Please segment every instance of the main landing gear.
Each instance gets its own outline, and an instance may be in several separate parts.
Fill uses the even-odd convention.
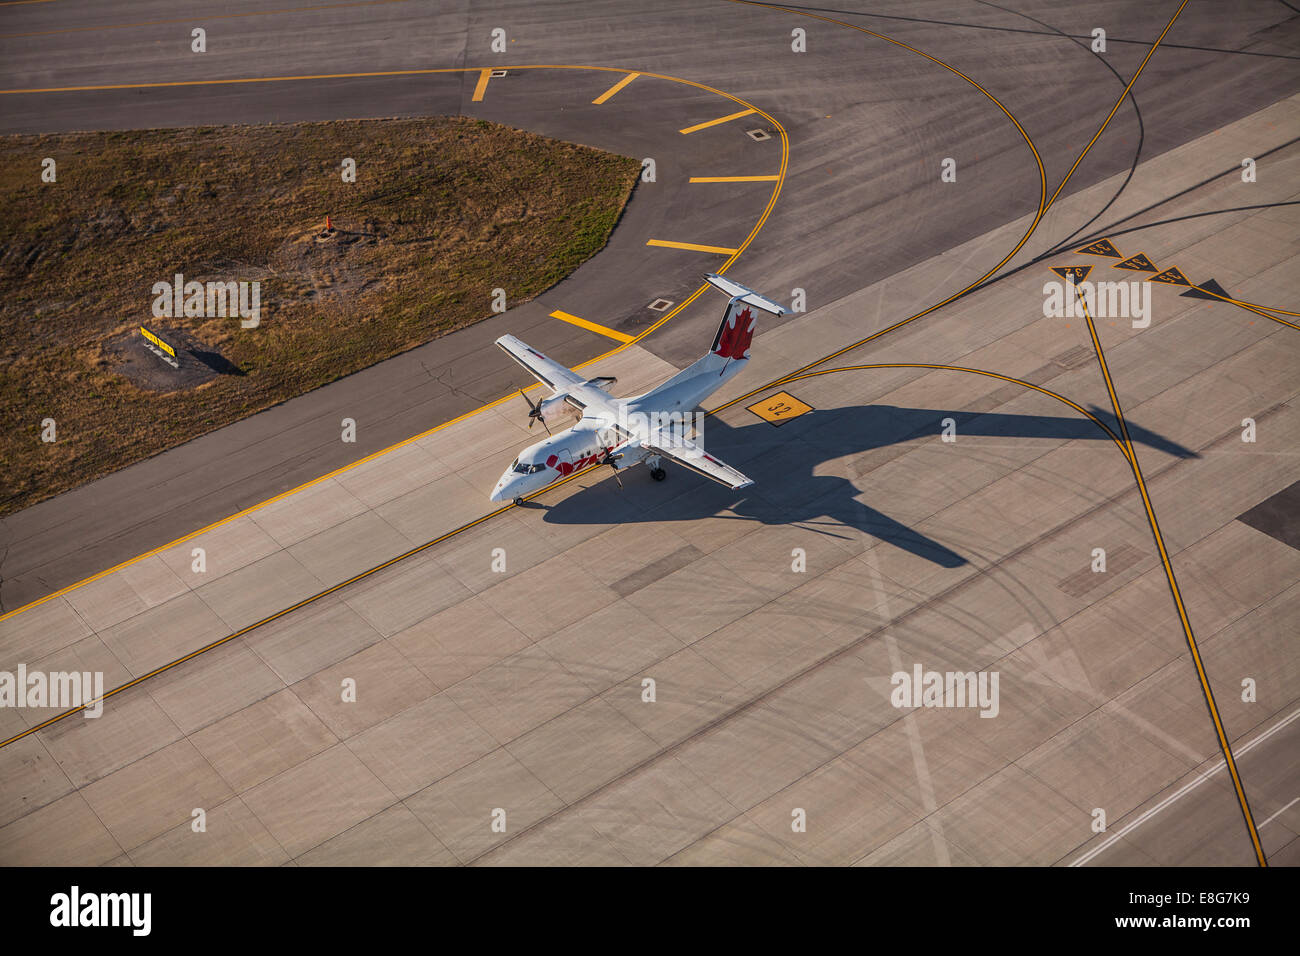
[[[650,474],[653,480],[658,481],[663,481],[666,477],[666,472],[662,466],[662,459],[658,455],[647,458],[646,462],[650,469]]]

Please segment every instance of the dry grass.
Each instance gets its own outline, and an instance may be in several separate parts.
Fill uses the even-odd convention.
[[[637,161],[476,120],[437,118],[7,137],[0,144],[0,514],[12,512],[488,316],[493,288],[505,288],[512,307],[550,287],[603,247],[637,179]],[[133,330],[142,323],[186,332],[239,368],[197,388],[163,393],[142,388],[122,373],[122,348],[139,349]],[[152,285],[181,271],[187,280],[261,281],[261,327],[244,331],[237,318],[152,319]],[[312,241],[328,212],[341,233],[333,243]],[[39,182],[40,160],[48,155],[58,162],[57,184]],[[342,183],[339,166],[345,156],[357,160],[357,183]],[[41,420],[57,421],[58,443],[40,441]]]

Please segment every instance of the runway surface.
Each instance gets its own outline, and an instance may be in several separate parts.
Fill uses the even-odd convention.
[[[1300,816],[1296,760],[1298,544],[1288,525],[1298,460],[1299,19],[1283,4],[1256,2],[1217,12],[1195,5],[872,4],[871,13],[744,3],[474,5],[434,16],[426,3],[333,4],[269,14],[265,6],[136,4],[130,14],[60,0],[0,11],[5,132],[464,113],[656,161],[606,249],[539,299],[2,521],[0,669],[100,670],[111,693],[99,719],[0,708],[0,861],[8,863],[1255,864],[1296,862]],[[586,472],[518,507],[494,508],[485,493],[529,435],[515,369],[490,343],[507,330],[562,361],[619,377],[618,395],[648,388],[705,351],[723,304],[698,278],[718,269],[785,302],[804,289],[808,309],[759,331],[750,367],[711,402],[703,444],[758,483],[734,494],[672,467],[668,481]],[[1077,265],[1150,287],[1150,327],[1107,315],[1044,316],[1044,283]],[[914,669],[999,674],[998,708],[895,706],[890,676]],[[1114,266],[1137,253],[1214,294]],[[760,416],[781,391],[812,410],[774,425]],[[550,317],[560,309],[637,339],[630,345]],[[355,446],[337,440],[343,416],[359,422]],[[209,53],[190,53],[192,27],[206,28]],[[207,807],[207,834],[190,831],[192,808]],[[1105,238],[1120,256],[1074,252]],[[1108,31],[1106,54],[1089,50],[1095,26]],[[807,53],[791,52],[792,29],[806,29]]]

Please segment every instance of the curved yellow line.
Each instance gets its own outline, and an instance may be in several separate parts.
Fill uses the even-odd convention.
[[[1098,425],[1111,439],[1124,457],[1131,462],[1129,453],[1120,437],[1096,415],[1073,401],[1049,389],[1000,373],[987,370],[941,364],[923,363],[876,363],[841,367],[796,373],[783,379],[778,383],[763,386],[713,409],[705,414],[715,414],[774,387],[783,386],[792,382],[838,372],[903,368],[910,368],[955,371],[991,377],[1037,391],[1069,406]]]
[[[1208,290],[1200,289],[1220,300],[1237,306],[1294,329],[1300,330],[1300,325],[1288,321],[1270,313],[1275,312],[1287,315],[1297,316],[1298,313],[1288,311],[1245,302],[1228,296],[1222,296]]]
[[[1040,198],[1038,210],[1026,233],[1012,250],[990,270],[963,289],[922,312],[915,314],[834,352],[798,370],[806,371],[862,346],[883,335],[929,314],[962,296],[986,280],[1018,253],[1031,237],[1048,208],[1053,204],[1083,159],[1104,131],[1164,38],[1180,15],[1188,0],[1184,0],[1152,46],[1108,115],[1049,200],[1046,194],[1046,176],[1041,156],[1025,129],[1005,105],[973,79],[940,59],[887,36],[843,21],[802,10],[789,8],[759,0],[726,0],[731,2],[819,20],[847,28],[880,39],[932,61],[967,81],[996,105],[1013,122],[1034,154],[1040,174]]]
[[[988,271],[966,287],[927,309],[891,325],[874,334],[840,349],[799,370],[806,371],[855,349],[887,333],[934,312],[965,294],[986,280],[1018,253],[1029,240],[1051,203],[1048,199],[1045,169],[1041,156],[1031,138],[1020,122],[1000,100],[969,76],[940,59],[885,35],[843,21],[809,12],[751,0],[726,0],[729,2],[768,9],[811,18],[838,25],[885,41],[929,60],[958,76],[974,87],[999,108],[1013,123],[1033,153],[1040,177],[1040,198],[1037,211],[1026,233],[1006,256]]]

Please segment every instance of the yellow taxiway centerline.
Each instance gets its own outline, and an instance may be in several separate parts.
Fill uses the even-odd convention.
[[[472,98],[472,102],[479,102],[483,100],[486,88],[490,78],[491,70],[486,68],[481,70]]]
[[[1236,797],[1249,833],[1257,863],[1261,868],[1268,865],[1253,816],[1207,675],[1190,621],[1137,457],[1097,331],[1084,296],[1076,289],[1096,355],[1120,430],[1121,436],[1166,576],[1168,585],[1176,607],[1185,638],[1212,721],[1234,788]]]
[[[1259,306],[1230,297],[1224,296],[1196,287],[1202,291],[1214,296],[1218,299],[1264,317],[1291,328],[1300,330],[1300,325],[1281,318],[1266,311],[1269,307]],[[1296,315],[1297,313],[1279,309],[1272,309],[1274,311],[1289,315]]]

